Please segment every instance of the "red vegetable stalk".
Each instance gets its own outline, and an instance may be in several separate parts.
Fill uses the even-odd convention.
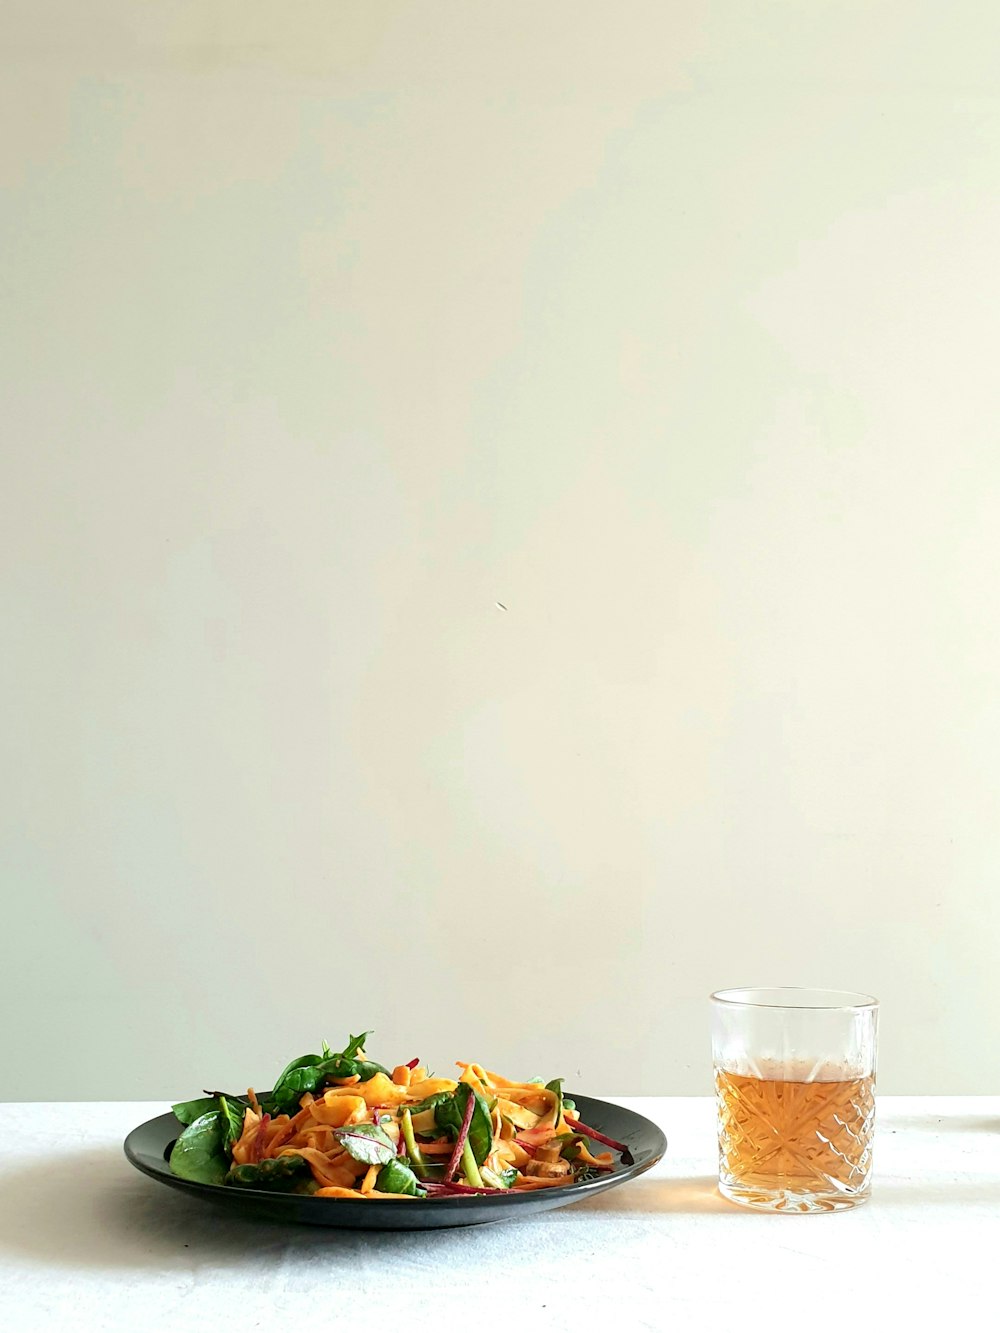
[[[462,1123],[442,1181],[446,1183],[451,1181],[459,1165],[471,1123],[475,1102],[475,1098],[470,1088],[470,1093],[468,1097]]]
[[[266,1132],[271,1119],[270,1114],[264,1113],[257,1128],[256,1134],[251,1156],[253,1161],[257,1163],[261,1161],[265,1143]]]
[[[566,1123],[574,1130],[619,1152],[622,1162],[626,1165],[634,1165],[634,1158],[626,1145],[606,1136],[584,1124],[569,1113],[565,1113]]]
[[[469,1195],[510,1195],[513,1191],[506,1189],[496,1189],[488,1187],[475,1187],[455,1182],[437,1182],[423,1181],[421,1187],[427,1190],[429,1194],[446,1196]]]

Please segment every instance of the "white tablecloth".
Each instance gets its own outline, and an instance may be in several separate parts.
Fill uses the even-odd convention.
[[[510,1224],[425,1233],[364,1233],[247,1222],[159,1185],[128,1166],[120,1145],[129,1128],[166,1108],[152,1103],[6,1104],[0,1141],[0,1310],[5,1331],[123,1329],[135,1333],[271,1329],[449,1330],[499,1324],[505,1329],[587,1329],[599,1322],[612,1330],[801,1330],[805,1333],[942,1326],[957,1331],[1000,1326],[996,1289],[1000,1265],[1000,1098],[880,1098],[874,1200],[842,1215],[776,1216],[742,1210],[724,1201],[715,1190],[714,1107],[708,1098],[614,1098],[660,1123],[670,1140],[667,1158],[654,1172],[587,1202]]]

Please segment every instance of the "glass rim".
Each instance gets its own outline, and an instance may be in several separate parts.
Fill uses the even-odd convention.
[[[736,1008],[779,1009],[819,1012],[858,1011],[879,1009],[879,999],[865,993],[816,987],[766,986],[728,988],[713,992],[709,997],[711,1002]],[[803,999],[808,995],[840,997],[832,1002],[814,1003],[795,1003],[795,998]],[[756,1000],[741,997],[754,995],[770,995],[782,997],[776,1000]]]

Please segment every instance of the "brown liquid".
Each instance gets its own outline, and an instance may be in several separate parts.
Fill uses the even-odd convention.
[[[720,1156],[720,1176],[742,1190],[783,1191],[826,1194],[841,1192],[851,1195],[866,1188],[871,1168],[871,1144],[875,1110],[873,1077],[811,1082],[753,1077],[717,1070]]]

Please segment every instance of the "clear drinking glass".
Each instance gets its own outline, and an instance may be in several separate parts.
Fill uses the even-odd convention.
[[[855,1206],[870,1197],[879,1001],[853,992],[782,987],[724,990],[712,995],[713,1055],[717,1096],[720,1192],[729,1200],[757,1209],[792,1212],[832,1211]]]

